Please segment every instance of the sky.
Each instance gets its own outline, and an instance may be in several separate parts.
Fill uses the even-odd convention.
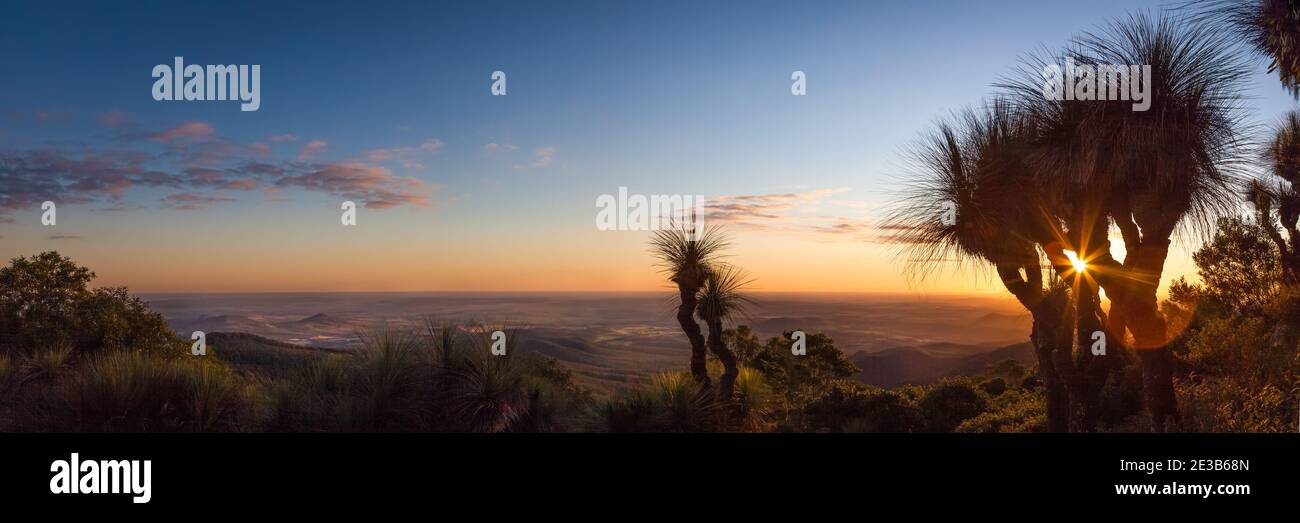
[[[1059,47],[1070,37],[1137,8],[1158,7],[1160,2],[1098,0],[1089,3],[1036,1],[796,2],[482,2],[242,3],[132,2],[129,8],[105,3],[18,2],[0,22],[0,61],[8,71],[0,85],[0,259],[57,250],[98,273],[97,285],[125,285],[137,292],[391,291],[644,291],[666,287],[647,249],[648,231],[599,231],[596,199],[626,186],[631,193],[702,195],[730,210],[720,218],[734,239],[728,260],[747,270],[757,291],[1001,293],[1001,286],[987,271],[941,270],[923,282],[906,277],[902,260],[874,229],[905,165],[904,152],[935,120],[980,102],[1030,51]],[[260,108],[245,112],[233,101],[157,101],[152,69],[179,56],[188,64],[259,64]],[[1250,105],[1258,122],[1270,122],[1295,105],[1261,63],[1252,78]],[[1165,277],[1191,273],[1189,237],[1175,246]],[[358,205],[356,226],[342,226],[340,205],[346,199]],[[56,225],[41,225],[41,202],[57,204]],[[506,73],[506,96],[492,96],[493,71]],[[806,96],[791,95],[793,71],[806,74]]]

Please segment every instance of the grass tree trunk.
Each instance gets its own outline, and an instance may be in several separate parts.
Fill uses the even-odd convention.
[[[1031,314],[1032,326],[1030,337],[1038,363],[1038,374],[1046,392],[1046,406],[1049,432],[1069,432],[1071,415],[1070,395],[1065,383],[1057,369],[1055,361],[1056,356],[1061,350],[1068,354],[1072,343],[1071,334],[1073,330],[1068,320],[1071,315],[1067,295],[1062,292],[1045,292],[1042,285],[1041,268],[1036,261],[1022,266],[1008,265],[998,266],[998,273],[1006,287]],[[1031,253],[1029,257],[1037,257]]]
[[[1068,432],[1070,427],[1071,412],[1069,392],[1056,369],[1054,360],[1055,352],[1059,350],[1069,351],[1071,339],[1069,325],[1066,319],[1064,308],[1050,307],[1046,299],[1031,312],[1033,324],[1031,338],[1038,364],[1038,374],[1046,392],[1046,407],[1049,432]]]
[[[691,373],[696,382],[705,388],[710,387],[711,383],[707,372],[706,361],[706,343],[700,327],[694,316],[697,303],[696,288],[679,284],[680,301],[676,316],[680,326],[686,335],[691,345]]]
[[[1167,330],[1166,321],[1159,311],[1156,293],[1165,259],[1168,252],[1168,243],[1154,244],[1144,241],[1137,251],[1130,254],[1124,265],[1127,273],[1126,278],[1129,284],[1119,309],[1126,317],[1124,321],[1133,335],[1134,345],[1141,366],[1144,397],[1151,419],[1153,431],[1164,432],[1170,422],[1177,422],[1179,418],[1173,385],[1173,358],[1167,346]]]
[[[1078,352],[1075,360],[1077,385],[1076,409],[1073,422],[1076,432],[1091,432],[1096,430],[1101,414],[1101,392],[1112,370],[1117,369],[1123,357],[1121,340],[1106,330],[1106,319],[1101,309],[1097,286],[1087,278],[1083,278],[1076,290],[1076,317]],[[1097,354],[1094,349],[1101,349]]]
[[[732,398],[735,382],[739,372],[738,363],[735,356],[726,345],[722,337],[723,328],[721,319],[711,318],[707,320],[709,328],[708,346],[723,365],[724,371],[719,380],[718,398],[722,400],[728,400]]]

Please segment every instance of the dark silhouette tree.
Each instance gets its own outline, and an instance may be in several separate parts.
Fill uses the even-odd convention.
[[[1202,234],[1211,230],[1214,218],[1231,211],[1243,161],[1240,102],[1247,70],[1231,33],[1218,26],[1168,14],[1156,16],[1137,14],[1077,38],[1064,55],[1083,65],[1134,64],[1150,65],[1149,109],[1137,111],[1132,100],[1057,100],[1043,96],[1041,68],[1028,67],[1024,79],[1003,84],[1040,128],[1030,161],[1040,189],[1056,193],[1067,223],[1066,242],[1088,265],[1087,289],[1078,295],[1091,301],[1098,284],[1113,304],[1108,314],[1099,314],[1099,308],[1082,308],[1079,322],[1081,342],[1087,332],[1105,331],[1111,347],[1120,343],[1130,334],[1141,364],[1145,400],[1154,430],[1161,431],[1178,418],[1172,380],[1173,360],[1167,347],[1167,327],[1157,305],[1156,294],[1173,235],[1180,229]],[[1126,252],[1123,263],[1112,257],[1108,232],[1111,222],[1119,230]]]
[[[1258,223],[1278,250],[1283,282],[1288,285],[1300,285],[1300,194],[1295,190],[1300,183],[1300,112],[1291,111],[1275,129],[1273,139],[1266,148],[1265,159],[1277,182],[1271,183],[1261,180],[1253,180],[1248,187],[1248,198],[1255,208]]]
[[[1227,24],[1236,30],[1241,37],[1269,60],[1269,72],[1278,74],[1281,84],[1300,100],[1300,0],[1210,0],[1189,4],[1199,8],[1200,17]]]
[[[731,264],[717,263],[709,271],[709,276],[698,296],[697,314],[710,327],[706,345],[722,363],[724,370],[719,380],[718,396],[720,400],[728,400],[732,398],[736,378],[739,374],[739,367],[736,356],[727,346],[724,340],[724,323],[735,317],[744,315],[748,307],[753,304],[753,300],[745,292],[744,288],[751,282],[739,268]]]
[[[676,319],[691,344],[690,368],[695,381],[705,388],[710,386],[706,365],[706,342],[695,316],[698,303],[697,296],[707,281],[713,266],[729,243],[725,235],[718,228],[682,222],[674,222],[668,227],[654,231],[651,243],[651,251],[658,258],[661,269],[678,290]]]
[[[1039,364],[1039,372],[1047,392],[1049,431],[1067,431],[1071,416],[1069,393],[1056,364],[1070,365],[1073,329],[1068,320],[1073,316],[1066,287],[1045,284],[1041,250],[1060,243],[1063,234],[1048,192],[1038,191],[1033,173],[1026,161],[1038,135],[1036,122],[1005,100],[995,100],[979,111],[966,111],[951,121],[939,122],[937,131],[921,141],[912,153],[912,171],[884,223],[890,241],[899,245],[912,275],[924,278],[943,264],[973,262],[993,266],[1007,289],[1031,315],[1034,324],[1030,336]],[[1060,274],[1072,274],[1073,269],[1066,260]]]
[[[1246,223],[1239,219],[1223,218],[1218,221],[1217,230],[1213,238],[1194,253],[1193,258],[1204,286],[1198,293],[1201,298],[1212,301],[1211,305],[1226,315],[1261,315],[1277,295],[1281,272],[1275,248],[1266,235],[1263,228]],[[1171,300],[1175,296],[1171,288]]]

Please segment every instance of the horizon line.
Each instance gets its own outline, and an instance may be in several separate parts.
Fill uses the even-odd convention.
[[[403,291],[370,290],[354,291],[304,291],[282,290],[260,291],[151,291],[131,292],[136,295],[215,295],[274,294],[658,294],[677,291],[673,287],[660,290],[425,290]],[[923,296],[968,297],[1009,297],[997,292],[981,293],[933,292],[925,291],[833,291],[811,290],[776,291],[757,290],[749,293],[754,295],[769,294],[815,294],[860,295]]]

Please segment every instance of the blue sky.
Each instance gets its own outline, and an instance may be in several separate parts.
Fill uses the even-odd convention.
[[[338,201],[352,188],[304,183],[280,187],[225,185],[151,186],[137,182],[116,192],[93,192],[64,211],[58,235],[35,227],[39,202],[11,203],[0,226],[0,255],[9,257],[57,247],[96,269],[105,281],[148,290],[367,290],[646,289],[659,284],[645,257],[644,236],[596,234],[592,226],[595,197],[628,185],[634,192],[766,197],[781,220],[738,226],[738,255],[777,290],[906,290],[898,268],[866,232],[901,163],[900,152],[935,119],[981,100],[1020,57],[1042,46],[1058,47],[1070,36],[1150,2],[1100,0],[1092,2],[666,2],[336,3],[297,6],[279,2],[190,5],[186,2],[80,3],[19,3],[0,22],[0,57],[9,72],[0,87],[0,151],[149,152],[147,168],[165,172],[246,162],[309,162],[365,168],[365,196],[397,195],[396,203],[368,210],[354,236],[337,236]],[[150,70],[178,56],[197,64],[261,64],[261,110],[242,113],[235,102],[157,102],[150,97]],[[354,252],[364,269],[306,271],[316,276],[286,280],[291,255],[325,256]],[[1261,121],[1270,121],[1295,104],[1259,66],[1254,106]],[[250,252],[166,278],[156,273],[216,244],[245,246]],[[489,75],[496,69],[508,74],[508,96],[491,97]],[[806,71],[808,96],[790,96],[790,73]],[[989,285],[946,283],[937,288],[971,291]],[[526,270],[510,265],[522,257],[532,262]],[[845,275],[840,283],[826,281],[826,272]],[[383,278],[388,266],[402,281]],[[195,159],[196,150],[221,156]]]

